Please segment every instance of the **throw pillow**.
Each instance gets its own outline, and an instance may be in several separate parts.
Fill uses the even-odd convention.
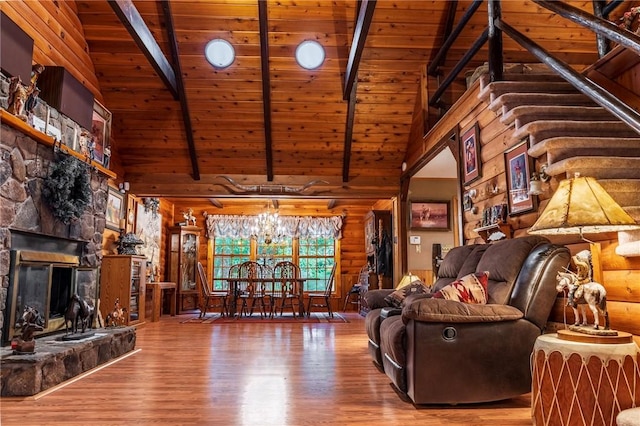
[[[463,303],[482,304],[486,304],[488,299],[487,292],[487,287],[489,274],[488,270],[484,272],[469,274],[449,284],[433,294],[433,298],[440,298],[458,301]]]
[[[400,308],[405,298],[411,294],[421,294],[429,292],[429,288],[422,282],[418,280],[397,290],[385,297],[385,301],[390,305],[395,307]]]

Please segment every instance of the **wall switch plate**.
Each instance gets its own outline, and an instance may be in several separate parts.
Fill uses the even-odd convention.
[[[410,244],[421,244],[421,237],[419,236],[410,236]]]

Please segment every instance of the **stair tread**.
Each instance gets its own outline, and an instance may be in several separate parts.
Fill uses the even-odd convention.
[[[565,81],[499,81],[490,83],[479,91],[478,97],[483,100],[494,99],[506,93],[543,93],[547,94],[551,93],[560,94],[573,94],[578,93],[576,87]]]
[[[559,136],[545,139],[531,146],[527,154],[532,157],[537,158],[550,151],[563,149],[570,150],[599,149],[604,150],[609,149],[628,150],[630,155],[637,154],[640,149],[640,137],[634,138],[596,137],[572,136]]]
[[[519,140],[529,135],[532,143],[538,143],[545,139],[562,136],[578,136],[627,137],[631,138],[639,136],[636,132],[624,123],[620,121],[580,121],[558,120],[540,120],[531,122],[517,129],[513,134],[513,138]]]
[[[493,111],[499,113],[501,109],[512,109],[518,106],[535,105],[540,106],[544,105],[553,106],[597,106],[596,103],[581,93],[561,94],[533,93],[506,93],[490,101],[489,108]]]
[[[564,119],[575,121],[602,120],[615,119],[614,116],[601,106],[577,106],[555,105],[521,105],[502,112],[501,122],[507,125],[514,123],[519,127],[529,122],[549,119],[553,120]]]
[[[640,158],[636,157],[615,157],[611,156],[607,157],[597,156],[577,156],[564,159],[555,163],[549,164],[546,169],[546,173],[552,176],[556,176],[564,174],[571,177],[575,172],[579,172],[584,176],[591,176],[597,179],[640,179]]]

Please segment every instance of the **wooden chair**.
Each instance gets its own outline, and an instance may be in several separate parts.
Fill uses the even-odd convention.
[[[329,277],[326,283],[325,291],[321,293],[308,293],[308,300],[306,312],[308,317],[310,316],[312,307],[322,308],[325,307],[327,308],[329,316],[333,319],[333,313],[331,307],[330,299],[334,280],[335,280],[336,264],[334,264]],[[315,301],[315,299],[321,299],[320,302]]]
[[[253,261],[248,261],[241,264],[237,275],[243,280],[238,281],[237,295],[236,293],[237,301],[241,301],[240,316],[244,314],[251,317],[257,303],[261,309],[260,313],[262,319],[266,314],[266,310],[265,299],[268,287],[272,279],[272,271],[266,266]]]
[[[369,285],[369,265],[367,264],[362,267],[359,274],[359,279],[357,283],[352,286],[352,287],[346,295],[344,300],[343,311],[346,311],[347,307],[349,303],[356,305],[357,311],[360,312],[361,302],[363,295],[368,291]]]
[[[302,290],[297,280],[300,276],[299,266],[289,261],[283,261],[276,264],[274,268],[273,275],[274,280],[272,292],[270,293],[271,305],[271,318],[277,310],[279,304],[280,314],[282,317],[285,307],[290,307],[294,318],[296,317],[296,308],[301,311]],[[294,301],[296,305],[294,309]]]
[[[203,265],[198,261],[197,266],[198,277],[199,301],[198,301],[200,312],[199,318],[205,318],[207,311],[211,308],[220,308],[221,314],[223,316],[228,314],[227,300],[228,296],[228,291],[212,291],[209,285]]]

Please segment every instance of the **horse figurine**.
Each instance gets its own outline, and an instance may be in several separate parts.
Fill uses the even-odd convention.
[[[193,214],[193,210],[194,209],[190,208],[186,211],[182,212],[187,225],[191,224],[194,226],[196,226],[196,219],[194,215]]]
[[[605,322],[604,330],[610,330],[610,325],[606,302],[606,291],[603,285],[596,282],[590,282],[579,284],[579,279],[578,275],[570,272],[558,272],[556,278],[558,283],[555,289],[559,292],[567,291],[568,300],[567,305],[573,309],[575,318],[574,326],[580,325],[584,326],[588,325],[585,306],[586,303],[594,316],[594,329],[599,330],[599,313],[603,315]],[[580,312],[582,315],[582,323],[580,320]]]
[[[76,293],[71,298],[65,314],[65,326],[67,334],[69,334],[70,327],[72,333],[76,333],[78,330],[78,322],[81,326],[81,332],[84,333],[87,328],[91,328],[93,322],[93,318],[95,310],[93,306],[88,304],[85,300],[80,298]],[[70,321],[71,326],[68,325]]]

